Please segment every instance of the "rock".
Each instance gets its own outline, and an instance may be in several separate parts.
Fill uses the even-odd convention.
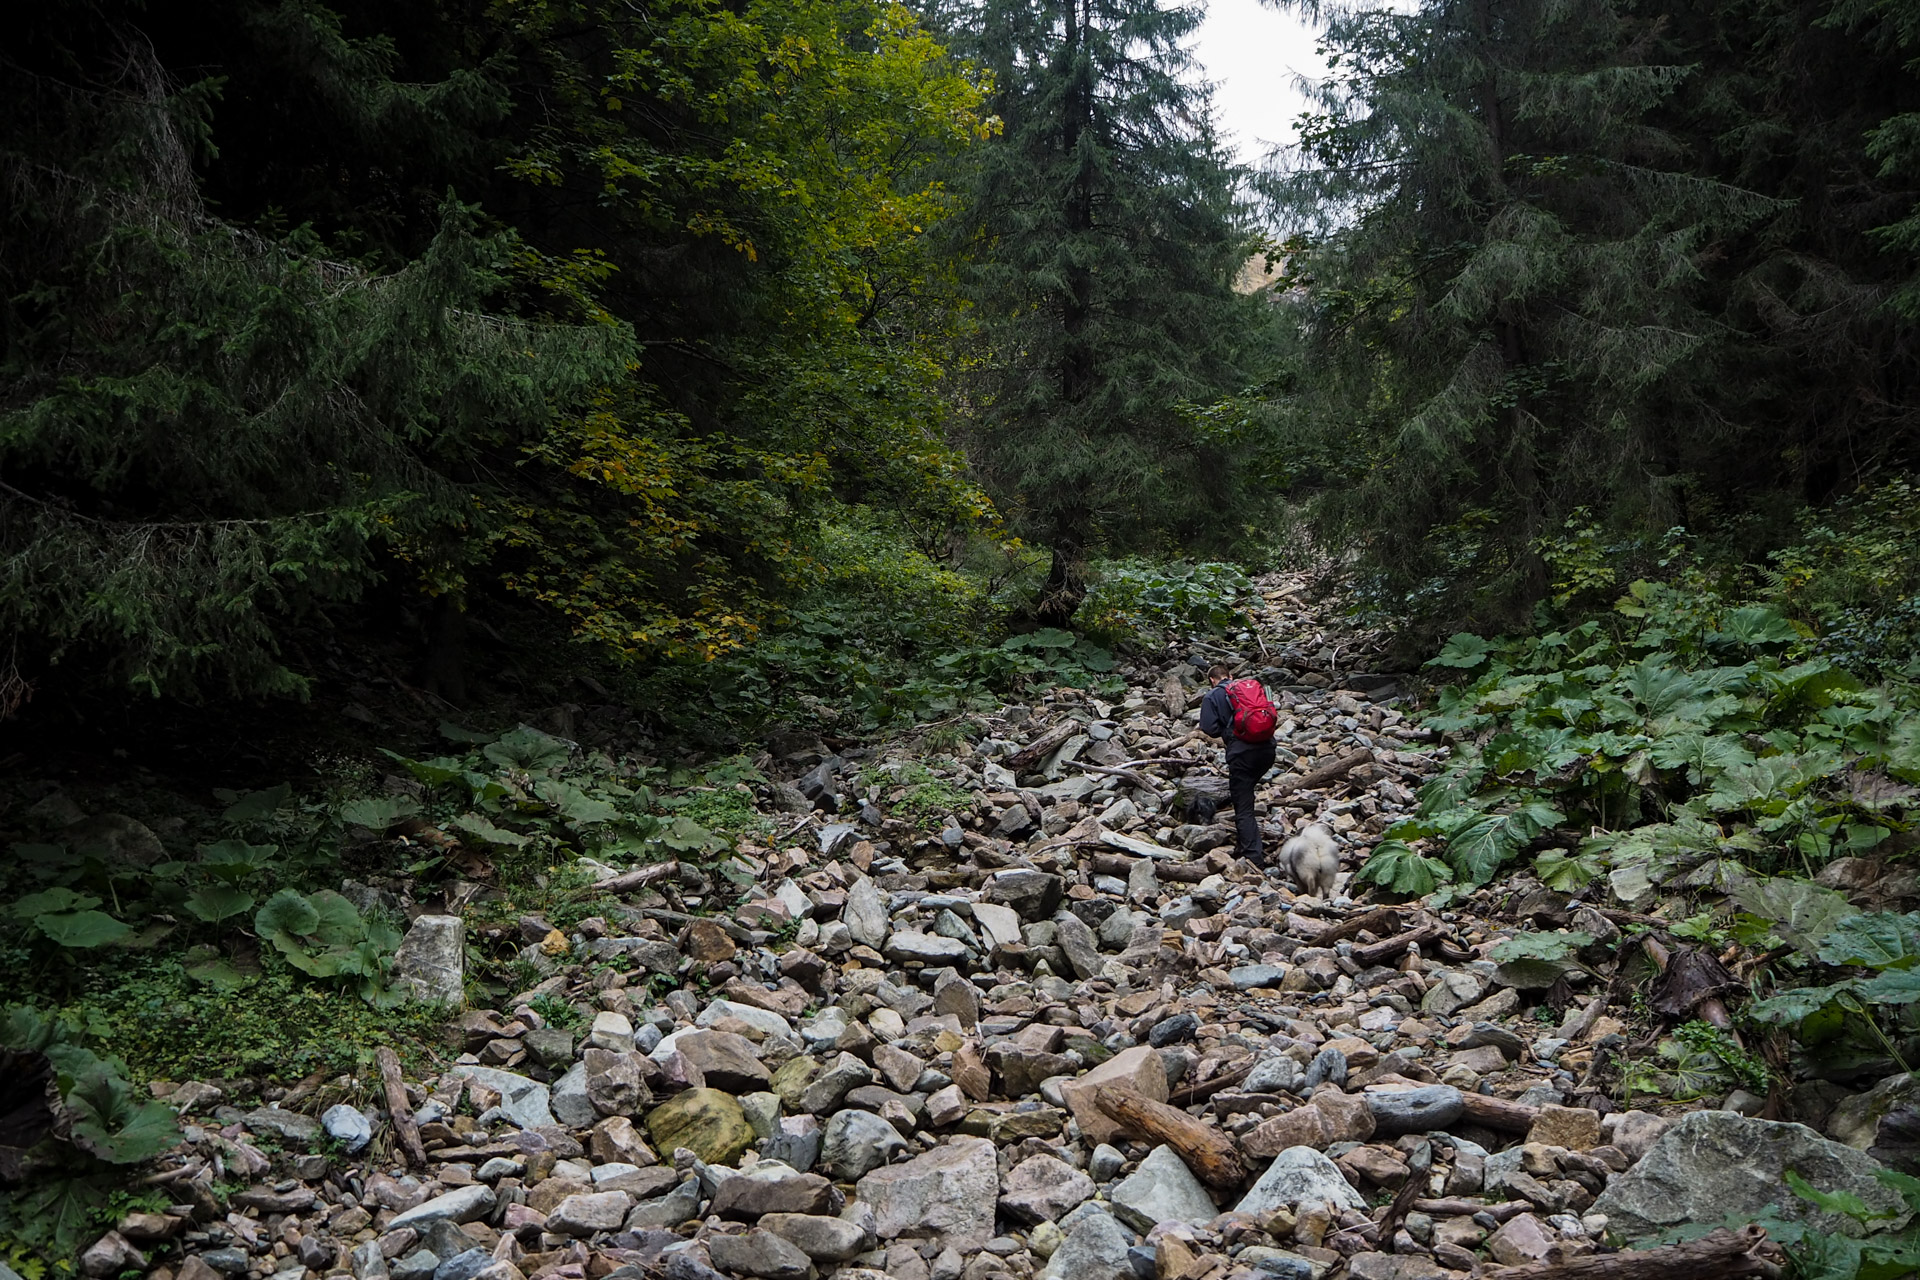
[[[1099,1143],[1089,1158],[1088,1171],[1097,1182],[1108,1182],[1119,1173],[1125,1162],[1126,1157],[1117,1148],[1105,1143]]]
[[[1586,1151],[1600,1144],[1601,1126],[1598,1111],[1547,1104],[1542,1106],[1526,1137],[1526,1142],[1560,1147],[1574,1151]]]
[[[574,1041],[572,1032],[556,1028],[542,1028],[527,1031],[521,1038],[525,1046],[536,1062],[548,1068],[563,1068],[571,1063],[574,1057]]]
[[[1487,1250],[1495,1260],[1505,1265],[1520,1265],[1543,1260],[1551,1247],[1551,1239],[1532,1213],[1521,1213],[1510,1219],[1491,1235],[1486,1242]]]
[[[1239,966],[1228,971],[1228,978],[1236,988],[1243,991],[1259,988],[1278,988],[1286,975],[1286,967],[1282,965],[1259,964]]]
[[[992,1236],[999,1184],[994,1144],[981,1138],[957,1137],[909,1161],[875,1170],[859,1180],[856,1194],[873,1209],[876,1232],[881,1239],[940,1239],[965,1253],[979,1250]]]
[[[464,923],[461,917],[449,915],[423,915],[414,920],[395,954],[391,980],[392,987],[419,1001],[437,1005],[457,1007],[465,1004],[465,970]]]
[[[1075,914],[1067,912],[1057,916],[1057,943],[1065,953],[1076,976],[1082,979],[1092,978],[1099,973],[1102,961],[1097,942],[1091,928]]]
[[[1416,1089],[1379,1091],[1364,1095],[1373,1117],[1375,1134],[1386,1135],[1444,1130],[1461,1116],[1465,1105],[1461,1091],[1445,1084]],[[1598,1134],[1596,1116],[1595,1139]]]
[[[1858,1235],[1862,1229],[1851,1219],[1822,1211],[1784,1191],[1783,1174],[1790,1167],[1821,1191],[1854,1193],[1877,1212],[1892,1215],[1905,1211],[1901,1197],[1873,1176],[1878,1163],[1855,1149],[1823,1138],[1803,1125],[1755,1120],[1725,1110],[1689,1113],[1667,1130],[1631,1170],[1612,1179],[1591,1210],[1608,1217],[1610,1229],[1631,1241],[1645,1239],[1679,1223],[1755,1217],[1769,1205],[1778,1205],[1782,1217],[1824,1232]]]
[[[1329,1046],[1316,1053],[1304,1072],[1302,1087],[1307,1090],[1314,1089],[1324,1082],[1342,1086],[1346,1079],[1348,1064],[1345,1052],[1337,1047]]]
[[[1902,1118],[1920,1103],[1920,1075],[1905,1072],[1882,1079],[1865,1093],[1844,1098],[1835,1108],[1826,1125],[1826,1132],[1832,1138],[1856,1149],[1876,1154],[1883,1162],[1910,1169],[1913,1162],[1913,1138],[1904,1133],[1895,1134],[1890,1125],[1886,1143],[1881,1142],[1882,1125],[1889,1117],[1900,1112]]]
[[[1093,1179],[1056,1157],[1042,1154],[1032,1156],[1015,1165],[1009,1172],[999,1201],[1001,1209],[1014,1219],[1027,1224],[1056,1220],[1093,1196],[1096,1189]]]
[[[674,1047],[698,1068],[707,1085],[734,1094],[764,1091],[770,1082],[770,1075],[753,1044],[742,1036],[722,1031],[707,1030],[695,1032],[677,1039]]]
[[[1322,1153],[1309,1147],[1297,1146],[1282,1150],[1235,1206],[1234,1212],[1261,1219],[1284,1207],[1290,1207],[1305,1201],[1320,1201],[1341,1209],[1365,1210],[1365,1202],[1332,1162]]]
[[[1061,1093],[1087,1141],[1095,1143],[1108,1142],[1125,1135],[1125,1131],[1091,1101],[1091,1091],[1102,1084],[1121,1083],[1153,1101],[1166,1102],[1169,1096],[1166,1070],[1158,1053],[1150,1046],[1136,1046],[1124,1050],[1080,1077],[1062,1084]]]
[[[677,1227],[697,1216],[702,1201],[698,1179],[690,1179],[662,1197],[638,1203],[629,1214],[624,1226],[627,1231],[663,1230]]]
[[[493,1210],[496,1200],[494,1190],[482,1183],[453,1189],[395,1216],[385,1229],[390,1233],[410,1227],[420,1231],[437,1221],[464,1223],[480,1220]]]
[[[872,1061],[888,1084],[896,1090],[904,1093],[912,1091],[914,1085],[925,1070],[925,1063],[913,1054],[889,1044],[880,1044],[873,1049]]]
[[[841,1218],[806,1214],[780,1212],[768,1214],[758,1220],[757,1226],[790,1242],[815,1263],[834,1264],[848,1262],[866,1248],[866,1230],[858,1224]]]
[[[1144,1233],[1160,1222],[1180,1222],[1202,1227],[1213,1219],[1218,1211],[1211,1198],[1176,1152],[1170,1147],[1163,1145],[1155,1148],[1140,1164],[1135,1173],[1113,1188],[1109,1196],[1116,1214],[1127,1224]]]
[[[984,896],[988,902],[1004,905],[1016,911],[1022,920],[1031,922],[1049,919],[1058,908],[1064,894],[1064,884],[1060,876],[1030,868],[1011,868],[994,872],[987,881]]]
[[[739,1236],[713,1235],[707,1239],[708,1250],[716,1269],[771,1280],[805,1280],[811,1269],[811,1258],[793,1243],[769,1231],[756,1229]]]
[[[111,1277],[126,1269],[145,1269],[147,1262],[145,1256],[117,1231],[109,1231],[82,1251],[79,1261],[81,1273],[91,1277]]]
[[[821,1175],[784,1169],[769,1177],[762,1169],[773,1162],[764,1160],[747,1173],[728,1178],[719,1185],[706,1212],[711,1215],[752,1223],[767,1214],[815,1215],[830,1213],[836,1196],[831,1183]]]
[[[597,1163],[623,1163],[645,1168],[655,1164],[658,1158],[639,1136],[630,1119],[623,1116],[608,1116],[595,1123],[588,1142],[588,1149]]]
[[[559,1122],[571,1128],[583,1128],[594,1124],[600,1118],[588,1095],[586,1064],[578,1061],[552,1085],[550,1093],[550,1109]]]
[[[151,829],[132,817],[117,813],[104,813],[93,817],[80,819],[60,829],[61,840],[75,853],[97,857],[106,862],[143,867],[167,858],[165,847]]]
[[[728,999],[714,999],[695,1020],[696,1027],[708,1029],[724,1019],[737,1018],[767,1035],[789,1040],[795,1039],[793,1029],[779,1013]]]
[[[1156,1049],[1162,1048],[1192,1038],[1199,1028],[1199,1018],[1191,1013],[1179,1013],[1161,1020],[1150,1029],[1147,1038],[1149,1045]]]
[[[642,1081],[639,1054],[631,1052],[619,1052],[593,1047],[584,1050],[582,1061],[586,1074],[586,1096],[590,1105],[598,1115],[631,1115],[651,1101],[651,1093]]]
[[[925,965],[940,966],[960,963],[965,960],[969,949],[963,941],[930,934],[901,930],[889,935],[882,949],[888,959],[901,963],[917,962]]]
[[[635,1049],[633,1028],[629,1019],[623,1014],[610,1010],[603,1010],[596,1014],[586,1041],[587,1045],[614,1053],[631,1053]]]
[[[326,1133],[341,1144],[342,1150],[349,1155],[357,1154],[368,1146],[372,1137],[372,1127],[367,1118],[357,1109],[342,1102],[331,1107],[321,1116],[321,1125]]]
[[[867,877],[859,877],[848,891],[841,917],[856,943],[877,949],[885,942],[889,929],[889,921],[884,901],[877,886]]]
[[[777,1159],[800,1171],[810,1170],[818,1160],[822,1139],[821,1127],[816,1117],[809,1115],[784,1117],[779,1123],[778,1132],[761,1142],[760,1153],[764,1158]]]
[[[736,945],[723,926],[715,920],[697,917],[687,925],[686,954],[697,963],[709,966],[732,960],[738,951]]]
[[[892,1124],[870,1112],[849,1109],[836,1112],[826,1123],[820,1157],[821,1169],[837,1181],[850,1182],[885,1164],[896,1154],[905,1149],[905,1144]]]
[[[1007,906],[984,902],[977,902],[972,905],[973,916],[985,934],[990,945],[994,947],[1005,947],[1019,945],[1022,940],[1020,931],[1021,923],[1019,913]]]
[[[1479,1000],[1485,992],[1485,981],[1478,974],[1468,970],[1443,970],[1431,976],[1434,980],[1421,1000],[1420,1008],[1424,1012],[1448,1017]]]
[[[1039,1273],[1039,1280],[1138,1280],[1129,1258],[1131,1239],[1123,1227],[1110,1215],[1095,1211],[1083,1215],[1067,1233],[1066,1238]]]
[[[258,1133],[270,1133],[295,1144],[309,1145],[318,1140],[323,1130],[320,1122],[310,1116],[276,1107],[262,1107],[247,1113],[243,1121],[249,1130]]]
[[[492,1068],[463,1065],[453,1067],[451,1074],[470,1078],[501,1095],[498,1106],[501,1113],[523,1131],[553,1125],[556,1121],[551,1109],[551,1097],[548,1087],[523,1075]]]
[[[685,1091],[648,1113],[646,1122],[654,1147],[663,1154],[685,1147],[708,1164],[728,1165],[753,1142],[754,1136],[738,1104],[730,1095],[713,1088],[698,1088]]]
[[[486,1249],[474,1246],[442,1261],[432,1271],[433,1280],[473,1280],[492,1263],[493,1259]]]

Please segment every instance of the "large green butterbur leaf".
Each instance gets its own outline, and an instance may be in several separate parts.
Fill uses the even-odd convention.
[[[64,1101],[75,1117],[70,1134],[75,1144],[99,1158],[117,1164],[138,1163],[160,1153],[180,1138],[173,1111],[161,1103],[141,1100],[129,1083],[103,1068],[80,1077],[65,1094]]]
[[[1908,969],[1920,962],[1920,913],[1900,914],[1878,912],[1858,914],[1841,920],[1820,941],[1816,952],[1820,961],[1834,965],[1862,965],[1877,969]]]

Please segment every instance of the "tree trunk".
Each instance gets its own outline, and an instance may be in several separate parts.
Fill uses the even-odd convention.
[[[1033,612],[1033,618],[1041,626],[1067,629],[1086,594],[1084,558],[1078,546],[1070,541],[1055,542],[1049,573]]]

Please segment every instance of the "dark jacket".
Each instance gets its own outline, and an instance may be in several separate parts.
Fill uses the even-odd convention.
[[[1199,725],[1201,732],[1224,740],[1226,756],[1230,759],[1247,752],[1272,750],[1271,744],[1252,744],[1241,740],[1232,734],[1233,708],[1225,686],[1232,681],[1225,681],[1208,692],[1201,702]]]

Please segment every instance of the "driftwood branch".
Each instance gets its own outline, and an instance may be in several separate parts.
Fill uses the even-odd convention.
[[[1122,1086],[1110,1084],[1093,1089],[1092,1101],[1122,1126],[1141,1137],[1169,1145],[1201,1180],[1221,1190],[1236,1190],[1247,1181],[1247,1170],[1238,1152],[1223,1132],[1171,1105],[1157,1102]]]
[[[629,871],[591,885],[585,893],[617,893],[628,892],[660,880],[676,878],[680,870],[680,863],[676,860],[648,866]]]
[[[1537,1107],[1510,1100],[1465,1091],[1463,1095],[1465,1117],[1474,1123],[1507,1132],[1524,1133],[1530,1129],[1540,1113]]]
[[[1072,766],[1083,771],[1118,777],[1128,782],[1151,797],[1157,802],[1164,799],[1162,794],[1146,776],[1130,769],[1089,764],[1075,761]]]
[[[1720,1280],[1724,1277],[1757,1276],[1777,1280],[1786,1274],[1785,1266],[1768,1254],[1772,1246],[1763,1228],[1751,1224],[1737,1231],[1722,1227],[1696,1240],[1645,1250],[1590,1255],[1558,1263],[1540,1263],[1494,1269],[1483,1273],[1490,1280]]]
[[[1437,940],[1443,931],[1438,925],[1427,925],[1376,943],[1353,947],[1351,955],[1354,960],[1364,966],[1374,965],[1388,959],[1402,955],[1414,945]]]
[[[1312,938],[1310,943],[1316,947],[1328,947],[1337,942],[1357,936],[1360,932],[1373,932],[1377,934],[1389,934],[1399,929],[1401,912],[1398,908],[1383,907],[1374,909],[1331,926]]]
[[[1276,797],[1297,790],[1310,790],[1322,787],[1341,778],[1358,766],[1372,761],[1372,751],[1363,748],[1333,762],[1316,768],[1303,775],[1283,777],[1275,783],[1270,795]]]
[[[1205,1101],[1214,1095],[1245,1080],[1251,1073],[1254,1063],[1250,1060],[1240,1066],[1214,1076],[1189,1088],[1174,1094],[1170,1100],[1174,1106],[1183,1106]]]
[[[1017,773],[1024,769],[1028,769],[1049,755],[1082,728],[1076,721],[1066,719],[1046,731],[1038,738],[1007,759],[1005,766],[1009,771]]]
[[[1155,860],[1153,864],[1158,879],[1197,884],[1212,872],[1204,862],[1163,862]],[[1123,878],[1127,877],[1138,860],[1118,855],[1096,855],[1093,859],[1094,870],[1098,873]]]
[[[376,1050],[376,1060],[381,1077],[390,1120],[409,1167],[422,1170],[426,1165],[426,1156],[405,1091],[399,1060],[393,1048],[382,1046]]]

